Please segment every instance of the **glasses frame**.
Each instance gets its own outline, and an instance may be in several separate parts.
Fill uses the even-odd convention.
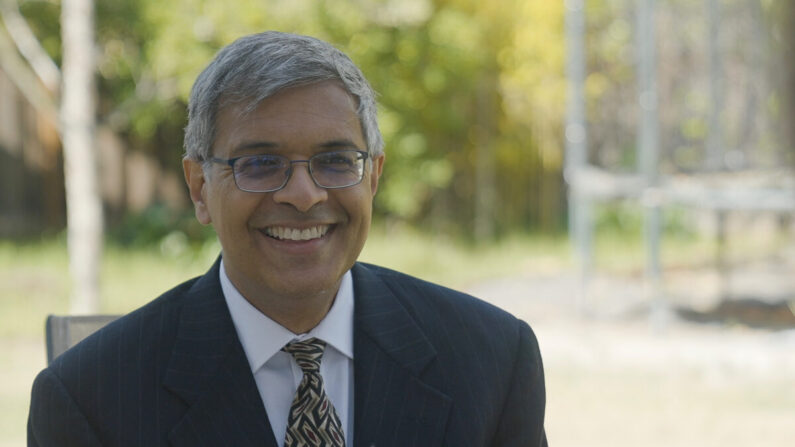
[[[369,157],[369,152],[358,150],[341,150],[335,151],[322,152],[303,160],[291,160],[281,155],[267,154],[251,155],[235,157],[227,159],[212,157],[208,158],[207,161],[228,166],[232,169],[235,185],[242,191],[256,193],[276,192],[284,188],[292,177],[293,171],[293,165],[297,163],[306,163],[308,172],[313,182],[317,187],[325,189],[341,189],[351,187],[359,184],[362,182]],[[284,180],[280,186],[276,188],[261,190],[254,190],[241,187],[238,181],[238,173],[235,168],[235,164],[238,160],[246,158],[263,156],[266,155],[283,159],[288,165]],[[342,186],[324,186],[318,183],[313,171],[311,161],[317,157],[331,154],[355,152],[361,157],[360,159],[365,163],[358,181],[354,183]]]

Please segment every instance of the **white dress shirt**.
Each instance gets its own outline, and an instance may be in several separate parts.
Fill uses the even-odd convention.
[[[340,419],[347,447],[353,447],[353,312],[354,308],[352,276],[349,270],[343,277],[339,290],[329,312],[317,326],[305,334],[295,334],[266,316],[247,301],[229,280],[222,259],[220,271],[221,287],[235,327],[253,374],[279,447],[283,447],[289,410],[297,388],[304,374],[291,355],[280,350],[284,345],[296,339],[301,340],[314,337],[324,340],[327,344],[321,363],[320,370],[326,392],[335,408]]]

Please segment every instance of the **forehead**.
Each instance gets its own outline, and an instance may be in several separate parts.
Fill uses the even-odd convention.
[[[360,122],[356,109],[356,101],[337,81],[328,81],[319,83],[288,88],[280,91],[264,100],[250,111],[246,111],[242,105],[232,105],[224,107],[219,111],[216,121],[216,136],[213,151],[216,156],[234,156],[252,152],[263,152],[261,148],[268,148],[269,152],[292,152],[299,151],[312,152],[333,141],[349,141],[355,146],[363,150],[365,145]]]

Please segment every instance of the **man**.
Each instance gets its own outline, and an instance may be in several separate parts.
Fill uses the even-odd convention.
[[[300,446],[546,446],[543,425],[545,396],[542,365],[537,343],[527,323],[475,298],[386,269],[356,262],[369,230],[372,204],[384,163],[383,144],[377,125],[374,95],[364,76],[348,57],[324,42],[308,37],[270,32],[242,38],[222,50],[198,78],[190,96],[183,167],[198,221],[215,227],[223,253],[206,275],[187,282],[106,327],[55,360],[34,382],[28,428],[30,446]]]

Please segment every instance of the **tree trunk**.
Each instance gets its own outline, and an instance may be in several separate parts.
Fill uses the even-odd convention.
[[[486,243],[491,241],[495,234],[495,220],[497,192],[496,183],[496,162],[493,146],[496,115],[496,76],[488,75],[479,80],[476,95],[476,143],[475,186],[474,197],[475,201],[474,212],[474,233],[477,243]]]
[[[786,84],[784,89],[785,95],[785,109],[787,113],[784,116],[785,122],[783,126],[786,133],[784,143],[790,152],[789,154],[789,160],[791,167],[795,168],[795,58],[790,57],[795,51],[795,2],[787,2],[783,29],[786,33],[783,38],[786,43],[785,54],[784,58],[786,74]]]
[[[71,312],[76,314],[95,313],[99,310],[99,274],[103,237],[103,224],[102,205],[98,189],[96,155],[94,144],[95,110],[94,51],[94,15],[93,0],[62,0],[62,29],[63,59],[62,69],[63,81],[61,108],[62,136],[64,152],[65,185],[66,191],[69,261],[73,284],[71,303]]]

